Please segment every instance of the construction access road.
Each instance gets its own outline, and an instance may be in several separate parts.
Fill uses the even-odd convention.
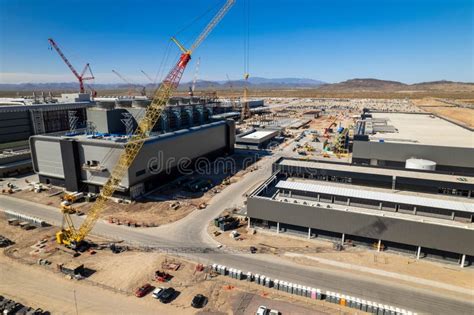
[[[457,313],[462,314],[471,313],[474,308],[473,298],[470,302],[468,297],[443,294],[429,288],[416,287],[408,283],[366,276],[345,271],[336,272],[320,267],[303,266],[282,259],[278,260],[274,255],[242,253],[231,251],[224,248],[218,248],[218,244],[207,234],[207,226],[211,220],[227,208],[241,205],[247,192],[255,187],[270,175],[272,163],[279,154],[263,158],[258,164],[258,170],[248,173],[238,182],[231,185],[215,196],[205,210],[195,211],[180,221],[155,228],[132,228],[109,224],[103,221],[98,221],[91,233],[123,241],[139,246],[147,246],[179,255],[203,263],[216,263],[239,269],[294,283],[342,293],[360,298],[417,312],[437,314]],[[0,209],[7,209],[41,218],[54,225],[61,225],[62,215],[55,207],[41,205],[11,197],[0,196]],[[75,224],[80,224],[83,218],[74,216]]]

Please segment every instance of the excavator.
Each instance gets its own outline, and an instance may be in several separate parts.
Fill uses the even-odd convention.
[[[87,216],[79,228],[75,227],[68,209],[63,209],[63,227],[56,235],[56,240],[58,244],[62,244],[75,250],[80,248],[84,243],[85,238],[93,228],[103,210],[105,209],[107,201],[112,196],[119,186],[127,171],[139,153],[154,126],[157,122],[171,95],[176,90],[184,72],[190,60],[193,53],[202,43],[235,3],[235,0],[227,0],[205,28],[202,31],[190,48],[188,50],[173,37],[172,40],[178,47],[182,51],[179,59],[156,90],[151,104],[147,108],[143,117],[139,122],[134,132],[125,145],[116,165],[112,169],[109,177],[103,186],[98,196],[89,211]]]

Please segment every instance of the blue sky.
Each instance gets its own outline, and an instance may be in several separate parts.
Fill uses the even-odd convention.
[[[473,56],[474,24],[474,0],[250,0],[250,75],[273,78],[294,77],[318,79],[329,82],[336,82],[357,77],[372,77],[409,83],[442,79],[474,82]],[[169,45],[169,37],[175,35],[186,44],[190,43],[225,0],[157,0],[153,1],[95,0],[0,0],[0,83],[35,82],[70,82],[74,80],[56,52],[49,50],[47,39],[53,36],[75,67],[81,69],[86,62],[90,62],[98,83],[120,82],[110,70],[115,69],[135,82],[146,82],[146,78],[140,73],[141,68],[154,77],[158,71],[167,51],[170,57],[164,68],[169,69],[178,52],[177,47]],[[201,57],[200,79],[225,80],[227,74],[232,79],[241,79],[243,72],[245,22],[243,0],[237,0],[236,4],[195,54],[184,78],[189,81],[193,76],[195,60]]]

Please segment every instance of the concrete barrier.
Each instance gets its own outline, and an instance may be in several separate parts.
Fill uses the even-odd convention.
[[[248,271],[245,275],[242,271],[234,268],[229,268],[225,266],[216,264],[212,264],[211,269],[219,274],[228,276],[235,279],[241,280],[245,279],[249,282],[253,281],[257,284],[280,291],[312,299],[323,300],[332,303],[374,314],[381,315],[416,315],[416,313],[392,306],[380,304],[375,302],[365,300],[355,297],[343,294],[339,292],[326,291],[323,293],[320,289],[284,281],[285,280],[272,279],[263,275],[255,274],[255,275]]]

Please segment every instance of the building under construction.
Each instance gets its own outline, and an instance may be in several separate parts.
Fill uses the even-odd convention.
[[[398,113],[376,112],[365,112],[355,126],[352,161],[354,164],[405,168],[412,158],[426,161],[424,163],[428,169],[452,173],[474,175],[474,149],[472,141],[473,137],[473,131],[467,128],[430,114],[422,113]]]
[[[399,170],[379,167],[359,166],[341,163],[281,158],[273,164],[273,175],[249,195],[247,202],[247,214],[250,226],[269,230],[279,233],[288,233],[310,238],[321,238],[345,245],[354,244],[369,246],[379,250],[386,249],[411,253],[418,258],[424,257],[454,261],[464,266],[474,262],[474,246],[470,240],[474,237],[473,223],[474,205],[470,197],[474,195],[474,177],[453,175],[415,170]]]

